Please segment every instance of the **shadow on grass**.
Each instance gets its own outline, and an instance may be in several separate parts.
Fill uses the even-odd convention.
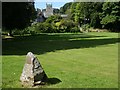
[[[61,79],[55,78],[48,78],[48,79],[47,83],[50,84],[57,84],[63,81],[59,80]]]
[[[35,84],[35,86],[39,86],[46,85],[52,85],[57,84],[63,81],[59,80],[61,79],[55,78],[48,78],[46,82],[43,82],[39,84]]]
[[[3,51],[2,52],[3,55],[25,55],[30,51],[34,53],[35,54],[43,54],[47,52],[53,52],[57,50],[63,50],[74,49],[85,48],[96,47],[102,45],[110,44],[114,44],[119,42],[118,38],[103,38],[107,36],[103,36],[91,35],[83,34],[39,34],[41,35],[33,36],[17,36],[13,39],[9,40],[3,40],[2,43],[3,44],[2,47]]]

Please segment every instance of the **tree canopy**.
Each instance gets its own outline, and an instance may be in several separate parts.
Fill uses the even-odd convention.
[[[106,28],[114,30],[115,28],[115,30],[119,30],[120,28],[120,2],[105,2],[103,5],[102,9],[103,11],[101,15],[102,21],[101,19],[101,24],[102,24],[104,28]]]
[[[34,20],[35,16],[35,12],[34,3],[32,2],[3,2],[2,5],[2,19],[3,17],[2,22],[3,29],[4,28],[8,29],[10,30],[10,34],[11,34],[11,30],[16,28],[19,29],[23,29],[28,26],[29,26],[32,20]]]
[[[73,2],[67,3],[62,7],[61,7],[60,11],[65,13],[69,15],[70,18],[68,18],[76,22],[81,25],[88,24],[92,27],[95,28],[103,28],[110,29],[112,31],[119,31],[120,27],[120,1],[118,2]]]

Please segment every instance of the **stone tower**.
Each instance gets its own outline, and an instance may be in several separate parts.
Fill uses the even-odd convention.
[[[52,4],[47,4],[46,2],[46,10],[44,14],[45,17],[49,17],[49,16],[53,15],[53,11]]]
[[[47,4],[46,2],[46,11],[51,12],[52,12],[52,4]]]

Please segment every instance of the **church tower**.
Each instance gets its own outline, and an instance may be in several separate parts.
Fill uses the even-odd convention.
[[[52,4],[47,4],[46,2],[46,11],[52,12]]]
[[[52,4],[47,4],[46,2],[46,6],[45,17],[49,17],[49,16],[53,15],[53,11]]]

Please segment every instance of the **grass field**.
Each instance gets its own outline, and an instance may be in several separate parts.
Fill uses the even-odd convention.
[[[30,51],[34,53],[38,58],[47,75],[49,78],[50,84],[41,87],[46,88],[117,88],[118,86],[118,42],[119,44],[118,37],[118,33],[109,33],[103,32],[101,33],[82,33],[73,34],[69,33],[59,34],[42,34],[35,36],[15,36],[15,38],[7,40],[3,40],[3,45],[2,70],[2,87],[5,88],[20,88],[22,87],[19,80],[25,62],[25,58],[26,54]]]

